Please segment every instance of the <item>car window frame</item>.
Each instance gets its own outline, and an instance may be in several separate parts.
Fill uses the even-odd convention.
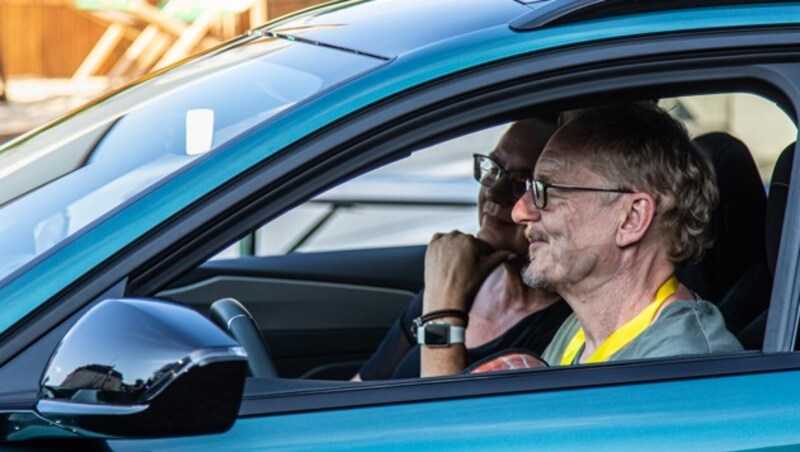
[[[425,400],[433,400],[480,395],[505,394],[521,391],[536,391],[605,385],[692,378],[794,369],[800,364],[800,356],[792,353],[766,354],[755,352],[744,352],[735,354],[637,361],[621,364],[591,366],[499,374],[488,376],[454,376],[420,380],[402,380],[390,382],[373,382],[356,385],[341,384],[330,390],[331,385],[327,382],[312,390],[306,388],[306,382],[297,390],[285,390],[246,394],[241,414],[246,416],[391,403]],[[678,70],[671,66],[670,71],[683,72],[680,76],[674,73],[662,80],[652,80],[643,84],[649,87],[672,83],[705,85],[723,80],[743,79],[756,75],[740,73],[732,77],[729,68]],[[784,86],[794,92],[793,100],[799,98],[796,87]],[[621,77],[617,81],[622,86],[632,86]],[[455,117],[449,114],[450,121],[459,121]],[[484,109],[487,104],[480,102]]]
[[[538,106],[543,110],[567,99],[609,94],[611,88],[629,95],[655,87],[687,89],[705,84],[753,78],[782,88],[795,112],[799,103],[798,78],[788,79],[785,69],[798,64],[782,64],[779,71],[765,63],[776,59],[771,46],[766,55],[756,51],[766,45],[796,43],[797,32],[782,30],[760,30],[751,34],[749,41],[737,35],[736,48],[753,46],[753,57],[716,55],[702,60],[706,66],[711,59],[748,61],[755,57],[764,64],[746,66],[748,73],[731,74],[730,67],[679,69],[677,51],[692,49],[700,38],[711,54],[735,45],[724,39],[732,34],[728,31],[697,35],[692,33],[633,43],[626,40],[521,57],[468,72],[399,96],[348,121],[331,127],[277,154],[155,230],[136,247],[123,252],[99,268],[94,279],[74,287],[56,299],[54,305],[23,324],[22,340],[9,348],[10,342],[21,337],[14,333],[1,343],[4,356],[30,343],[125,276],[132,277],[126,294],[154,292],[178,274],[205,259],[233,237],[241,236],[268,217],[275,216],[337,182],[360,173],[435,141],[442,132],[457,133]],[[800,284],[797,277],[800,231],[784,227],[788,251],[780,253],[770,311],[768,335],[772,330],[774,354],[755,352],[697,358],[673,359],[503,374],[347,385],[249,396],[243,401],[242,415],[250,416],[277,412],[278,399],[286,401],[280,412],[506,393],[682,378],[691,378],[800,368],[800,354],[794,354],[782,339],[789,335],[793,346],[797,305]],[[652,57],[666,41],[677,54],[656,63],[644,62],[637,72],[629,62],[623,70],[635,75],[624,76],[617,61],[641,54]],[[790,214],[800,208],[800,189],[792,188],[789,193]],[[292,187],[294,179],[305,179],[314,174],[314,184]],[[383,127],[398,118],[410,118],[409,122],[389,128]],[[469,95],[455,103],[448,99],[459,91]],[[612,78],[599,66],[604,62],[617,74]],[[566,74],[552,74],[558,69],[571,68]],[[375,153],[374,143],[382,143],[384,148]],[[654,72],[642,76],[645,66]],[[315,402],[297,403],[298,397]],[[552,388],[544,384],[549,379],[554,381]],[[659,65],[666,74],[651,68]],[[205,227],[208,231],[191,238]],[[583,61],[577,67],[569,61]],[[697,55],[689,59],[697,65]],[[362,398],[354,394],[370,394]]]

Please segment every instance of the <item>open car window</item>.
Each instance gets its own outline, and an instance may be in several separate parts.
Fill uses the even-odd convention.
[[[229,259],[249,255],[264,256],[291,253],[391,247],[426,244],[434,233],[457,229],[471,234],[477,231],[476,194],[479,186],[472,177],[472,155],[476,153],[490,153],[510,124],[504,124],[467,134],[413,153],[409,157],[360,176],[321,194],[256,230],[244,240],[224,250],[212,259]],[[767,190],[779,151],[794,141],[794,127],[789,117],[773,103],[758,95],[743,93],[723,95],[704,95],[664,99],[658,104],[684,123],[693,138],[714,132],[724,132],[743,141],[752,155]]]
[[[503,124],[455,138],[414,153],[408,157],[362,175],[321,194],[258,229],[246,239],[230,247],[213,259],[228,259],[251,255],[262,256],[287,254],[293,252],[312,252],[425,245],[435,232],[455,230],[471,233],[477,232],[476,196],[479,186],[473,177],[472,154],[489,154],[509,125]]]
[[[262,226],[240,242],[234,244],[160,295],[190,304],[205,313],[214,299],[235,297],[250,310],[274,354],[280,376],[290,378],[346,380],[356,373],[422,286],[424,246],[433,233],[458,229],[471,234],[477,230],[476,196],[479,186],[472,178],[472,153],[489,153],[511,123],[474,131],[414,152],[410,156],[342,183]],[[713,221],[716,246],[700,264],[679,267],[678,278],[698,295],[720,306],[730,329],[750,351],[761,349],[772,278],[767,259],[768,237],[765,231],[766,210],[772,174],[781,152],[795,140],[797,130],[788,115],[773,101],[751,93],[726,93],[661,99],[660,105],[686,126],[695,143],[710,157],[720,177],[721,203]],[[751,284],[751,293],[737,292],[734,285]]]

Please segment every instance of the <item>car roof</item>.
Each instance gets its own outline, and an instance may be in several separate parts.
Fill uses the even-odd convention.
[[[491,28],[503,28],[510,34],[573,22],[627,15],[637,13],[707,7],[789,2],[780,0],[672,0],[668,2],[649,0],[630,1],[612,0],[360,0],[346,0],[316,7],[267,25],[264,30],[278,35],[290,37],[388,59],[447,40],[479,32]]]
[[[528,7],[513,0],[375,0],[366,2],[360,1],[348,1],[330,4],[321,8],[315,8],[269,27],[269,31],[331,45],[387,58],[391,58],[417,48],[457,36],[500,25],[505,27],[512,20],[532,11]]]

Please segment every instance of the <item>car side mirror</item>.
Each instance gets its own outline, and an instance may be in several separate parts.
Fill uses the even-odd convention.
[[[247,365],[245,351],[221,330],[200,314],[184,306],[151,299],[110,299],[100,303],[88,311],[67,333],[52,356],[42,380],[36,410],[52,426],[90,437],[157,437],[217,433],[229,429],[236,419],[243,391]]]

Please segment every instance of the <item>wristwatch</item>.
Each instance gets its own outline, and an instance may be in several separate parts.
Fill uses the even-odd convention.
[[[441,348],[448,347],[453,344],[464,344],[464,334],[465,328],[460,326],[453,326],[447,323],[441,322],[429,322],[417,326],[416,335],[418,344],[434,348]]]

